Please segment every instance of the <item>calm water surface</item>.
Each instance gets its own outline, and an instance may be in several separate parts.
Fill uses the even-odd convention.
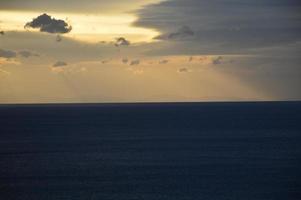
[[[287,102],[267,103],[194,103],[172,104],[107,104],[65,105],[0,105],[0,199],[7,200],[13,199],[22,200],[177,200],[270,200],[301,199],[301,102]]]

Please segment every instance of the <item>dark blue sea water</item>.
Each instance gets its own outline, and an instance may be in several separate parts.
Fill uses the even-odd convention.
[[[283,102],[267,103],[194,103],[172,104],[107,104],[65,105],[0,105],[0,200],[6,200],[139,200],[287,200],[301,199],[301,102]]]

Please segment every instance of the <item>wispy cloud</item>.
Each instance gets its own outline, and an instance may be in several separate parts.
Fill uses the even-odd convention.
[[[9,75],[11,74],[11,72],[1,69],[0,70],[0,74]]]
[[[160,59],[159,64],[166,64],[170,61],[166,59],[162,60],[161,61]]]
[[[179,68],[177,72],[180,73],[188,73],[189,71],[189,69],[187,68],[180,68],[180,70]]]
[[[185,25],[185,26],[180,27],[177,31],[165,34],[160,35],[156,37],[155,38],[155,39],[164,40],[179,40],[188,39],[194,36],[194,32],[189,26]]]
[[[18,54],[22,57],[26,58],[33,57],[39,57],[39,54],[33,52],[28,50],[20,50],[22,51],[18,51]]]
[[[51,66],[56,67],[63,67],[68,65],[66,62],[62,61],[58,61],[56,62]]]
[[[132,60],[130,63],[131,66],[138,65],[140,64],[140,60],[138,59],[136,60]]]
[[[123,58],[122,61],[123,64],[127,64],[129,62],[128,58]]]
[[[8,50],[0,49],[0,59],[1,57],[4,58],[8,59],[17,57],[17,53],[14,51]]]

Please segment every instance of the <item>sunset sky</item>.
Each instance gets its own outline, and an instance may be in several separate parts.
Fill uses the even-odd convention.
[[[43,0],[0,0],[0,103],[49,103],[130,102],[217,101],[242,101],[301,100],[301,1],[297,0],[145,0]]]

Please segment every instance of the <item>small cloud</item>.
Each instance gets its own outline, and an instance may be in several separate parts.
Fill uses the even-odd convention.
[[[159,61],[159,64],[166,64],[170,61],[168,60],[163,60]]]
[[[164,40],[177,40],[186,39],[191,37],[194,36],[195,33],[194,32],[189,26],[183,26],[176,31],[172,33],[160,35],[156,37],[155,38],[155,39]]]
[[[214,65],[218,65],[223,63],[222,60],[223,62],[223,57],[221,56],[217,56],[219,57],[212,58],[212,64]]]
[[[202,64],[208,65],[212,64],[213,57],[209,56],[202,56],[198,58],[199,62]]]
[[[177,72],[180,73],[188,73],[189,71],[189,69],[185,68],[180,68],[180,70],[179,68]]]
[[[130,63],[131,66],[138,65],[140,64],[140,60],[136,59],[138,60],[132,60]]]
[[[116,40],[114,44],[116,47],[123,46],[129,46],[130,45],[130,41],[127,40],[123,37],[118,37],[120,38],[116,38]]]
[[[53,18],[45,13],[35,18],[30,22],[26,23],[25,28],[35,28],[33,29],[39,28],[40,32],[55,33],[62,33],[60,34],[68,33],[72,30],[72,26],[71,26],[66,22],[63,20]]]
[[[57,35],[56,38],[56,42],[61,42],[62,41],[62,37],[59,35]]]
[[[18,54],[23,57],[26,58],[33,57],[37,57],[40,55],[27,50],[21,50],[23,51],[19,51]]]
[[[202,62],[207,60],[208,59],[207,56],[203,56],[198,59]]]
[[[51,66],[56,67],[60,67],[67,66],[67,63],[63,61],[58,61]]]
[[[11,59],[9,58],[14,58],[18,55],[17,54],[15,51],[7,50],[0,49],[0,58],[3,57],[1,58]]]
[[[111,62],[108,60],[102,60],[101,63],[104,64]]]
[[[129,60],[127,58],[123,58],[122,61],[123,64],[127,64]]]

